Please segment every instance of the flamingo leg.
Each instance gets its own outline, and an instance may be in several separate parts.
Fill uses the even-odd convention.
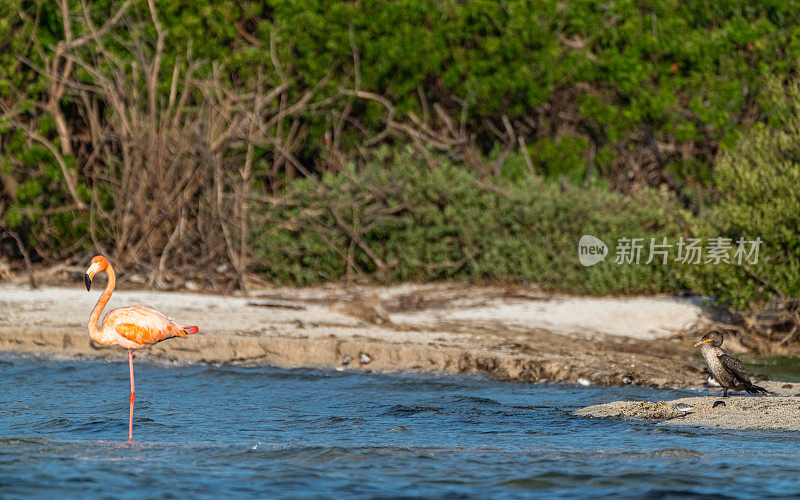
[[[129,441],[132,441],[132,431],[133,413],[135,397],[134,373],[133,370],[133,354],[131,350],[129,350],[129,362],[130,374],[131,390],[129,399],[130,403],[129,424]]]

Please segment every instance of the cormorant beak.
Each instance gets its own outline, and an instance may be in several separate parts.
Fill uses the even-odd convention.
[[[92,280],[89,275],[90,274],[85,274],[84,277],[84,281],[87,291],[90,291]]]
[[[697,347],[705,343],[707,343],[711,341],[711,339],[704,339],[694,344],[694,347]]]

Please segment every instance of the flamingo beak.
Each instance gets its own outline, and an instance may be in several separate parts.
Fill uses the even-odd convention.
[[[710,339],[704,339],[694,344],[694,347],[697,347],[703,344],[710,342]]]
[[[84,282],[88,292],[91,287],[93,277],[99,270],[99,265],[96,263],[92,263],[85,273],[84,278]]]

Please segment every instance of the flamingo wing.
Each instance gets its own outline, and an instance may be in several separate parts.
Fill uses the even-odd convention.
[[[112,327],[117,334],[132,342],[143,345],[153,344],[174,337],[186,337],[185,326],[176,323],[160,312],[147,306],[130,307],[115,309],[106,316],[104,324]]]

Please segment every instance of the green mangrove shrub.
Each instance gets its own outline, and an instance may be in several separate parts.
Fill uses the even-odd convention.
[[[712,208],[702,227],[702,232],[728,238],[734,243],[740,239],[747,241],[761,240],[758,257],[741,264],[737,261],[726,265],[706,266],[699,276],[701,282],[697,286],[716,298],[742,310],[752,303],[761,303],[774,298],[788,306],[800,296],[800,89],[794,85],[789,92],[789,108],[778,124],[771,126],[756,124],[741,137],[735,145],[723,151],[715,166],[715,182],[719,195],[719,204]]]
[[[588,294],[623,294],[674,291],[683,287],[681,268],[657,263],[633,265],[615,264],[613,256],[594,266],[585,268],[578,260],[578,242],[583,234],[594,235],[611,245],[620,238],[677,237],[681,234],[678,209],[663,195],[648,190],[630,198],[598,188],[580,190],[528,176],[517,181],[497,180],[491,184],[439,157],[435,168],[409,151],[390,153],[385,150],[361,170],[353,167],[339,173],[326,173],[319,179],[301,179],[291,184],[281,202],[259,223],[254,223],[253,243],[258,255],[257,267],[269,280],[303,285],[345,278],[366,279],[381,282],[451,280],[529,282],[551,291]]]

